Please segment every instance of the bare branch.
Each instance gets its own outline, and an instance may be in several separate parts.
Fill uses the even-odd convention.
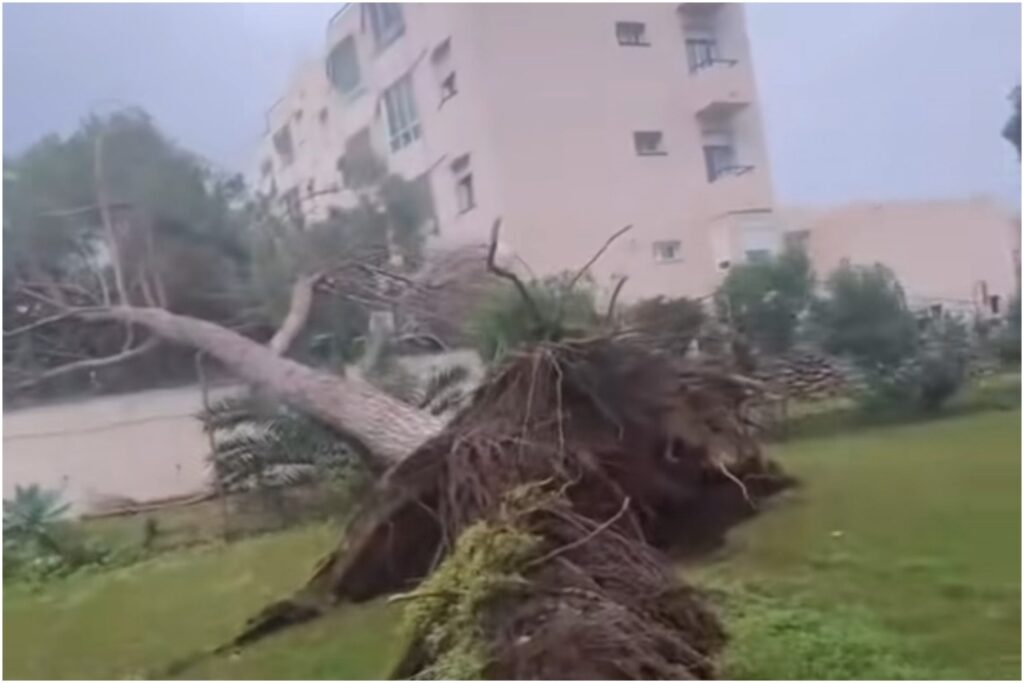
[[[123,351],[111,356],[79,361],[53,368],[15,386],[15,390],[21,390],[52,379],[88,369],[94,369],[114,365],[149,352],[159,344],[160,339],[154,336],[148,339],[137,347]],[[82,313],[81,309],[77,310],[76,314]]]
[[[492,228],[491,239],[487,257],[487,266],[489,271],[502,278],[511,281],[515,286],[538,324],[544,325],[545,321],[527,288],[520,278],[512,272],[497,265],[496,258],[501,222],[500,218],[495,220]]]
[[[597,252],[593,255],[583,267],[579,269],[567,285],[566,291],[570,291],[578,281],[601,256],[610,246],[615,240],[633,228],[632,223],[622,228],[610,236]]]
[[[11,338],[44,326],[52,324],[68,318],[77,316],[84,311],[89,309],[71,309],[36,321],[21,327],[8,331],[4,331],[3,338]]]
[[[616,303],[619,295],[623,287],[628,280],[628,276],[622,276],[616,284],[610,299],[605,318],[606,323],[610,323],[613,319]]]

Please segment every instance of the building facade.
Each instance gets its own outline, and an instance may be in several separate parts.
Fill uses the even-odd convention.
[[[591,270],[599,287],[608,289],[621,275],[630,277],[623,298],[660,294],[700,296],[713,290],[727,263],[779,248],[780,240],[772,212],[773,196],[742,5],[731,4],[373,4],[348,4],[330,21],[324,58],[301,69],[284,96],[270,109],[259,162],[259,187],[292,216],[318,220],[353,199],[353,162],[371,149],[392,171],[423,186],[436,218],[426,228],[436,245],[486,241],[495,218],[503,219],[502,242],[538,275],[578,269],[618,228],[634,226]]]
[[[845,261],[856,265],[884,264],[899,278],[911,307],[993,316],[1006,315],[1008,301],[1020,289],[1020,215],[987,198],[980,197],[972,199],[870,203],[866,202],[826,208],[779,208],[778,217],[785,240],[794,240],[803,243],[820,280]]]

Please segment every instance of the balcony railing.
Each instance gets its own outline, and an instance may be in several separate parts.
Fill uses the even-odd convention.
[[[695,62],[690,69],[691,73],[695,73],[710,69],[716,66],[735,67],[739,62],[739,60],[714,57],[715,58],[702,59]]]
[[[734,176],[741,176],[751,172],[755,169],[755,166],[750,164],[735,164],[716,168],[711,175],[710,182],[713,182],[723,177]]]

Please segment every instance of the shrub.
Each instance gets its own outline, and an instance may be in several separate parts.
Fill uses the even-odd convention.
[[[1001,327],[994,337],[995,351],[1000,361],[1009,366],[1019,366],[1021,359],[1021,302],[1020,295],[1016,294],[1009,302],[1008,313]]]
[[[866,370],[867,390],[862,399],[862,406],[870,412],[891,411],[933,412],[939,410],[965,383],[968,375],[969,347],[967,327],[960,319],[947,315],[941,318],[924,321],[913,354],[896,364],[881,364]]]
[[[789,247],[781,255],[761,261],[750,262],[733,267],[715,294],[715,302],[720,316],[727,320],[758,349],[772,354],[787,351],[795,341],[801,316],[807,309],[813,293],[815,277],[806,253],[798,247]]]
[[[856,266],[844,264],[832,273],[825,282],[825,296],[815,301],[811,308],[811,322],[814,336],[824,349],[837,355],[849,356],[861,367],[869,372],[879,367],[895,367],[914,352],[917,342],[917,323],[906,303],[903,290],[892,271],[879,263],[872,266]]]
[[[566,284],[567,275],[559,275],[532,282],[526,285],[542,319],[538,322],[518,290],[510,286],[497,286],[467,320],[467,331],[484,361],[496,361],[513,349],[528,343],[580,335],[594,329],[598,323],[594,295],[588,281],[582,281],[570,290]]]

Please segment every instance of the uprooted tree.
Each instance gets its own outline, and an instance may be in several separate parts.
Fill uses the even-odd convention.
[[[392,599],[408,602],[408,649],[394,672],[397,676],[537,678],[703,678],[714,674],[713,656],[724,638],[717,621],[698,593],[677,580],[656,546],[697,547],[752,510],[758,497],[777,489],[784,480],[762,456],[756,436],[761,387],[722,362],[688,360],[671,354],[639,333],[615,329],[614,304],[623,282],[615,288],[602,326],[581,339],[563,324],[564,306],[539,307],[528,284],[498,262],[498,223],[482,259],[492,278],[514,287],[534,325],[537,342],[507,353],[465,407],[450,422],[383,392],[362,376],[322,371],[285,357],[306,323],[317,295],[343,295],[372,305],[435,301],[452,281],[411,276],[388,268],[392,260],[354,258],[294,274],[288,311],[266,345],[221,324],[170,310],[160,273],[147,258],[127,259],[125,245],[140,229],[130,213],[116,221],[106,191],[101,142],[95,146],[95,210],[109,265],[90,281],[52,269],[44,287],[29,278],[13,277],[9,283],[20,318],[4,335],[9,339],[71,319],[83,324],[121,327],[123,344],[116,352],[49,368],[27,382],[117,363],[166,343],[202,351],[249,384],[345,436],[382,476],[351,522],[338,548],[326,557],[304,588],[256,616],[231,646],[242,645],[286,625],[316,617],[340,601],[357,601],[398,592]],[[567,297],[608,243],[563,286]],[[394,243],[385,217],[386,247]],[[443,316],[443,305],[423,308]]]

